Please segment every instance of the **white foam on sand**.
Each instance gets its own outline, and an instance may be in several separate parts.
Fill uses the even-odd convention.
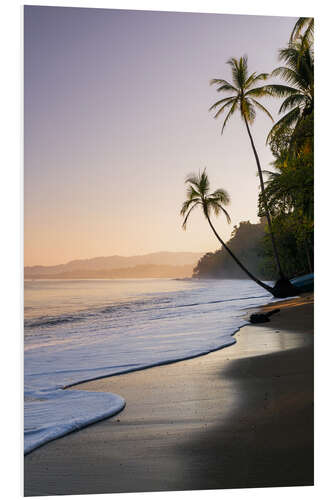
[[[44,315],[27,320],[25,331],[25,428],[24,450],[26,454],[47,442],[117,413],[123,409],[125,402],[121,396],[109,393],[96,393],[84,391],[63,391],[65,387],[86,381],[190,358],[232,345],[236,341],[233,335],[239,328],[247,323],[244,318],[244,309],[266,304],[271,296],[255,284],[246,280],[233,280],[177,283],[175,290],[170,289],[168,280],[160,280],[161,292],[132,294],[130,298],[101,307],[96,303],[83,311],[59,314],[51,317]]]
[[[25,454],[42,445],[47,442],[65,435],[71,432],[108,417],[114,415],[123,409],[125,405],[125,400],[120,396],[113,394],[92,393],[84,391],[66,391],[57,389],[39,395],[36,393],[25,402],[27,412],[29,416],[27,426],[25,430],[24,449]]]

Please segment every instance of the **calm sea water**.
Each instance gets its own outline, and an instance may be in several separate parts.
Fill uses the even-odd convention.
[[[119,412],[125,405],[124,399],[119,395],[76,391],[63,391],[64,387],[80,382],[109,375],[122,373],[200,355],[232,344],[236,341],[233,335],[237,329],[245,324],[244,309],[266,303],[272,299],[268,293],[253,282],[246,280],[190,280],[154,279],[124,280],[39,280],[25,281],[25,453],[29,452],[42,444],[88,424]]]

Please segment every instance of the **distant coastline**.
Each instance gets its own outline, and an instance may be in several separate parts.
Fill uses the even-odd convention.
[[[53,273],[41,272],[43,273],[33,273],[33,274],[25,272],[24,279],[95,279],[114,279],[131,278],[135,279],[142,278],[188,278],[192,277],[194,265],[175,266],[151,265],[144,265],[132,267],[115,269],[111,270],[106,269],[98,270],[77,270],[65,272]]]
[[[199,260],[204,254],[192,252],[158,252],[149,254],[129,257],[118,256],[100,257],[89,259],[76,260],[63,264],[52,266],[29,266],[24,268],[24,279],[92,279],[151,278],[187,278],[192,277],[193,270]]]

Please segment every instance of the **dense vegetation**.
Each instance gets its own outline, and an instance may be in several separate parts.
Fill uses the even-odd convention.
[[[271,171],[263,171],[265,182],[258,199],[258,216],[262,218],[260,224],[252,224],[243,221],[235,228],[227,245],[240,259],[246,267],[262,279],[274,279],[279,277],[277,258],[285,275],[291,277],[313,271],[314,213],[314,75],[313,34],[313,18],[300,18],[293,31],[287,47],[278,52],[282,65],[274,70],[270,75],[280,79],[279,84],[269,84],[246,92],[253,102],[253,97],[268,96],[283,99],[279,112],[282,116],[274,125],[268,135],[267,141],[274,158]],[[234,264],[224,248],[214,253],[209,253],[200,259],[194,271],[194,277],[246,278],[246,274]],[[212,81],[220,86],[218,90],[234,90],[229,83],[223,80]],[[212,108],[223,107],[230,102],[232,113],[234,101],[229,98],[217,102]],[[261,80],[266,79],[266,75],[259,75]],[[235,67],[238,61],[233,59]],[[271,226],[266,225],[267,219]],[[258,170],[260,176],[260,164]]]
[[[241,260],[247,268],[251,269],[260,279],[267,279],[271,278],[262,270],[262,260],[259,254],[259,248],[265,234],[265,221],[263,220],[258,224],[252,224],[248,221],[239,223],[239,226],[234,226],[228,246]],[[247,278],[246,274],[240,269],[229,255],[222,249],[215,252],[211,252],[204,255],[199,261],[197,265],[194,269],[194,277],[209,278],[214,278],[237,279]]]

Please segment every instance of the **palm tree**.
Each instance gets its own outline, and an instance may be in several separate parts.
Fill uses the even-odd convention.
[[[274,121],[268,110],[260,103],[255,99],[268,95],[267,86],[255,87],[257,83],[267,79],[269,75],[266,73],[255,73],[249,74],[248,69],[247,56],[244,56],[239,59],[233,58],[226,62],[231,66],[232,76],[232,84],[223,79],[212,79],[210,85],[216,85],[218,93],[227,91],[232,93],[230,96],[217,101],[209,109],[209,111],[218,109],[213,118],[218,118],[225,110],[227,113],[222,127],[221,134],[222,134],[227,123],[230,118],[236,111],[240,111],[241,117],[245,124],[255,158],[257,166],[266,218],[268,223],[277,268],[281,280],[286,281],[281,266],[277,250],[275,239],[272,228],[272,224],[265,196],[265,189],[261,166],[250,128],[256,116],[256,110],[262,111],[273,121]]]
[[[288,111],[272,128],[267,138],[267,142],[271,142],[277,139],[287,131],[291,131],[291,136],[298,126],[305,117],[310,115],[313,111],[314,105],[314,64],[313,51],[311,46],[304,46],[302,40],[291,43],[287,48],[279,50],[279,59],[287,64],[276,68],[270,75],[280,77],[290,85],[276,84],[266,85],[266,90],[269,96],[285,98],[278,112],[283,113]]]
[[[186,229],[187,221],[192,211],[197,207],[201,207],[206,218],[212,230],[216,237],[228,253],[248,276],[259,285],[274,295],[275,295],[273,288],[259,280],[251,273],[244,266],[233,253],[220,237],[212,223],[210,216],[212,211],[217,216],[222,212],[225,216],[229,224],[231,220],[228,213],[223,206],[229,205],[229,195],[224,189],[218,189],[212,193],[208,193],[210,188],[208,177],[205,170],[197,175],[191,174],[187,177],[185,183],[188,183],[187,198],[183,205],[180,213],[184,218],[182,226],[185,231]]]

